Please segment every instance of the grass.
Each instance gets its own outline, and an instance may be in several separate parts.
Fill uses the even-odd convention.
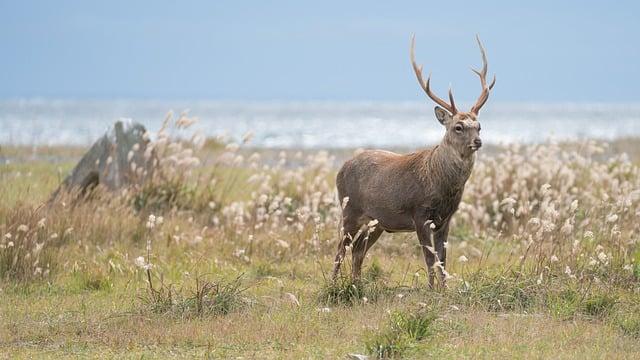
[[[414,235],[384,234],[366,258],[361,282],[342,275],[334,282],[328,279],[336,249],[339,213],[332,180],[337,163],[331,163],[331,154],[306,153],[300,157],[276,153],[257,161],[252,150],[211,142],[200,151],[201,166],[183,170],[122,197],[98,191],[86,202],[65,198],[48,206],[41,206],[82,152],[75,148],[35,150],[1,147],[4,155],[18,160],[0,167],[0,318],[0,354],[8,358],[106,357],[111,358],[236,358],[344,358],[350,353],[382,358],[513,358],[634,358],[640,356],[640,282],[638,273],[640,257],[635,213],[640,209],[638,169],[634,163],[620,160],[615,153],[597,153],[598,144],[579,145],[580,155],[570,146],[497,150],[490,158],[480,157],[452,227],[447,258],[448,288],[428,290],[421,250]],[[150,213],[165,219],[150,230],[146,225]],[[348,256],[342,274],[349,274]]]

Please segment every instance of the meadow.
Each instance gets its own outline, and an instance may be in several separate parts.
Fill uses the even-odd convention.
[[[414,234],[385,234],[366,256],[362,281],[350,281],[348,259],[343,267],[343,276],[334,282],[329,278],[340,235],[340,210],[333,180],[342,161],[359,150],[324,151],[320,150],[280,151],[251,148],[250,138],[237,142],[188,135],[188,119],[180,118],[152,142],[161,170],[148,183],[111,194],[99,188],[89,195],[68,194],[49,202],[49,197],[83,154],[84,148],[1,146],[0,154],[0,264],[0,358],[96,357],[101,358],[365,358],[589,358],[640,358],[640,152],[636,138],[607,143],[592,141],[504,146],[481,150],[452,225],[448,247],[447,286],[429,290],[421,250]]]

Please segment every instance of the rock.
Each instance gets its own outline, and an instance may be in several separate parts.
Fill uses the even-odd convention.
[[[154,165],[156,164],[155,157],[151,150],[145,155],[149,141],[145,136],[146,130],[143,125],[136,123],[117,121],[112,129],[94,143],[53,195],[54,198],[61,190],[70,191],[78,191],[83,194],[99,185],[111,191],[116,190],[136,184],[141,184],[153,175]]]

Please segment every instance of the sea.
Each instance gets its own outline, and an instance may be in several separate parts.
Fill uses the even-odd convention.
[[[368,101],[346,102],[320,101],[298,102],[276,101],[253,102],[233,101],[75,100],[25,99],[0,100],[0,145],[61,145],[88,146],[97,139],[119,119],[138,122],[144,125],[153,137],[170,111],[176,116],[184,112],[197,119],[192,131],[208,137],[220,137],[228,141],[238,141],[248,134],[252,135],[250,146],[264,148],[379,148],[418,147],[437,143],[442,137],[444,129],[435,118],[432,104],[428,102],[390,102]],[[640,104],[574,103],[547,104],[525,103],[489,103],[480,114],[482,140],[489,144],[532,143],[551,141],[578,140],[588,138],[608,140],[624,137],[640,137]],[[467,108],[470,104],[460,104],[459,108]]]

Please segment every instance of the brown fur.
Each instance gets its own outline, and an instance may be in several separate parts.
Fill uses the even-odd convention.
[[[346,162],[338,173],[336,180],[339,198],[343,206],[343,226],[344,234],[335,259],[334,278],[338,274],[346,246],[353,244],[352,254],[353,258],[352,275],[355,279],[360,276],[362,262],[368,250],[383,232],[416,232],[423,249],[431,286],[434,282],[433,267],[439,259],[444,270],[446,258],[445,244],[447,239],[450,219],[457,209],[467,180],[474,164],[475,152],[480,146],[479,127],[474,114],[460,113],[453,116],[436,106],[436,115],[447,130],[442,142],[433,148],[405,155],[379,150],[366,151]],[[370,230],[366,225],[372,220],[378,220],[377,225]]]

